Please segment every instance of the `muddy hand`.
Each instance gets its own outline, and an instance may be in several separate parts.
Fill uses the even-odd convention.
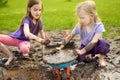
[[[65,47],[66,43],[66,42],[67,41],[63,40],[61,45],[60,45],[59,49],[63,49]]]
[[[45,40],[43,44],[46,45],[48,45],[50,42],[50,40]]]
[[[44,39],[46,40],[50,40],[49,36],[47,35],[46,34]]]
[[[75,55],[83,55],[81,54],[79,49],[74,49],[73,52]]]
[[[39,42],[42,44],[45,42],[44,38],[43,40],[42,38]]]
[[[45,40],[43,44],[46,45],[48,45],[50,43],[50,39],[48,35],[45,35],[45,39],[44,37]]]
[[[77,53],[76,49],[74,49],[73,52],[75,55],[78,55],[78,51]]]

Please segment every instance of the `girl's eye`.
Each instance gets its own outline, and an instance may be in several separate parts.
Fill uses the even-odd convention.
[[[84,19],[84,17],[80,17],[80,19]]]
[[[42,9],[39,9],[40,12]]]
[[[32,9],[35,11],[37,11],[37,9]]]
[[[32,9],[35,11],[41,11],[41,9]]]

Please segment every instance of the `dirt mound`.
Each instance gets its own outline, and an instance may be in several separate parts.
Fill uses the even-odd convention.
[[[14,61],[7,67],[6,67],[3,65],[7,59],[7,58],[1,51],[0,54],[0,80],[56,80],[57,76],[54,71],[54,70],[50,65],[43,62],[42,46],[36,42],[32,41],[30,52],[30,57],[23,57],[17,48],[13,47],[8,47],[13,53],[17,58],[18,59]],[[78,63],[74,63],[71,67],[71,79],[69,80],[120,80],[120,37],[119,37],[115,39],[110,41],[109,39],[110,44],[110,48],[111,50],[108,54],[106,58],[107,67],[103,68],[98,67],[98,58],[96,57],[89,59],[88,57],[84,62]],[[47,32],[51,38],[51,41],[52,47],[58,47],[62,41],[64,37],[63,36],[65,32],[66,31],[50,31],[52,32]],[[78,45],[79,47],[79,36],[76,36],[73,40],[75,43],[76,48]],[[67,80],[66,77],[65,71],[63,68],[61,71],[62,76],[62,80]],[[50,46],[48,46],[49,48],[50,50]]]

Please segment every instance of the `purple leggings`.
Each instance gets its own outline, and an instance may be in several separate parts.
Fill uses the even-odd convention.
[[[91,50],[87,52],[82,55],[78,56],[77,61],[80,62],[84,60],[86,56],[86,55],[90,54],[95,55],[96,54],[100,54],[98,53],[105,55],[110,51],[110,47],[109,43],[105,40],[99,40],[95,47]],[[81,49],[85,47],[86,46],[82,44],[79,49]]]
[[[25,41],[14,38],[11,37],[7,35],[1,35],[0,33],[0,44],[6,44],[4,45],[14,46],[18,47],[23,54],[28,54],[29,52],[30,46],[30,42],[29,41]]]

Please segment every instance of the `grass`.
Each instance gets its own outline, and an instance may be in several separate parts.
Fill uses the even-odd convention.
[[[58,30],[69,29],[73,29],[74,26],[77,22],[77,17],[75,15],[75,6],[80,2],[85,0],[42,0],[44,5],[44,12],[42,14],[43,23],[45,28],[45,30]],[[118,0],[93,0],[95,1],[97,6],[97,10],[101,19],[105,26],[106,30],[104,37],[111,38],[115,38],[115,37],[120,35],[120,13],[119,7],[120,1]],[[8,0],[8,3],[6,7],[4,7],[0,8],[0,31],[4,30],[15,31],[18,27],[24,15],[25,15],[26,9],[27,0]]]

